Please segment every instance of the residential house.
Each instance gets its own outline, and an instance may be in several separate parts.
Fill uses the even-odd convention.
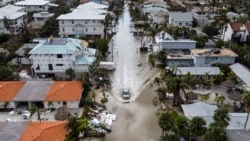
[[[67,133],[67,128],[64,127],[67,125],[67,121],[49,121],[47,122],[30,122],[28,126],[25,130],[20,130],[24,132],[19,140],[20,141],[64,141]]]
[[[26,65],[30,65],[31,63],[31,61],[28,57],[29,54],[28,54],[30,50],[31,50],[38,44],[34,43],[27,43],[25,44],[17,50],[16,49],[15,53],[17,56],[17,58],[14,58],[15,62],[19,64]]]
[[[246,41],[247,30],[246,29],[244,25],[245,24],[239,23],[233,22],[235,23],[228,23],[223,29],[222,35],[221,38],[225,41],[231,41],[237,43],[241,43]]]
[[[67,121],[58,121],[40,122],[22,121],[8,122],[7,122],[3,121],[5,122],[0,122],[0,141],[38,141],[42,140],[47,141],[64,141],[67,133],[67,128],[65,128]]]
[[[0,6],[3,6],[11,2],[12,1],[14,0],[0,0]]]
[[[160,49],[192,49],[196,48],[196,43],[198,42],[194,40],[184,39],[177,39],[177,40],[175,39],[169,34],[165,32],[161,32],[160,34],[159,32],[155,38],[156,43],[159,45]]]
[[[78,74],[82,72],[87,72],[89,68],[89,67],[95,60],[96,49],[88,48],[88,43],[85,41],[77,39],[69,38],[55,38],[51,37],[47,39],[38,39],[39,44],[35,47],[29,52],[32,65],[32,68],[35,75],[40,75],[44,74],[49,75],[55,75],[60,77],[64,77],[65,76],[65,72],[66,70],[71,68],[72,69]]]
[[[23,26],[25,19],[26,21],[26,15],[25,8],[17,6],[11,5],[7,5],[5,6],[0,8],[0,35],[1,33],[12,34],[18,34],[21,30],[22,24]]]
[[[14,103],[14,108],[19,107],[17,106],[22,105],[26,107],[26,108],[30,108],[33,105],[38,105],[42,107],[44,107],[44,101],[45,97],[50,89],[54,82],[55,81],[26,81],[25,85],[18,91],[12,100]]]
[[[216,76],[220,74],[220,71],[219,67],[177,67],[177,76],[184,76],[188,73],[190,73],[192,76],[193,77],[197,79],[203,80],[207,79],[209,80],[213,80],[217,77]]]
[[[231,50],[226,48],[218,49],[211,49],[205,48],[207,49],[192,49],[191,52],[192,57],[194,61],[194,66],[197,67],[206,67],[210,66],[214,64],[220,63],[225,64],[234,64],[235,62],[235,58],[239,56]]]
[[[240,16],[240,15],[234,12],[229,11],[229,12],[226,13],[226,17],[231,21],[233,21],[237,20]]]
[[[183,27],[181,26],[187,27],[191,27],[192,25],[193,20],[193,16],[191,15],[194,15],[190,12],[169,12],[169,24],[176,26]]]
[[[24,1],[19,1],[14,4],[17,6],[25,7],[27,11],[25,12],[37,12],[48,11],[49,7],[49,5],[50,1],[48,0],[22,0]]]
[[[19,90],[20,92],[20,89],[24,86],[25,82],[21,81],[0,81],[0,106],[1,106],[0,108],[15,108],[14,102],[12,100],[16,95]]]
[[[50,13],[46,11],[45,12],[35,13],[33,15],[34,23],[35,27],[41,27],[46,21],[47,20],[51,17],[54,16],[54,13]]]
[[[246,42],[249,46],[250,44],[250,23],[245,23],[244,26],[246,30]]]
[[[151,23],[160,23],[166,20],[166,18],[169,12],[168,10],[169,6],[165,4],[167,3],[162,0],[146,0],[148,1],[144,1],[142,5],[142,11],[140,11],[144,14],[142,15],[147,15],[151,21]]]
[[[250,86],[250,78],[249,80],[250,76],[250,72],[249,68],[248,68],[243,65],[239,63],[236,63],[229,66],[230,70],[231,69],[241,82],[243,82],[243,85]]]
[[[64,14],[59,16],[57,19],[59,22],[60,31],[59,33],[61,37],[75,37],[84,36],[98,36],[103,37],[104,35],[104,24],[105,18],[108,13],[107,11],[108,7],[107,5],[100,4],[92,2],[87,2],[89,3],[82,4],[80,5],[74,10],[70,13]]]
[[[26,81],[22,86],[22,87],[15,91],[7,90],[9,89],[5,88],[9,95],[8,97],[6,96],[2,96],[5,97],[6,101],[10,102],[10,107],[12,108],[16,108],[20,105],[24,107],[29,108],[33,105],[37,105],[38,107],[45,108],[59,108],[63,106],[67,106],[67,108],[79,108],[80,98],[81,100],[83,90],[82,86],[82,82],[78,81]]]
[[[175,40],[172,36],[167,33],[162,32],[158,34],[157,35],[155,38],[156,42],[159,47],[160,50],[165,50],[168,56],[167,57],[167,67],[177,66],[182,67],[188,67],[193,66],[193,59],[191,55],[191,51],[189,50],[196,48],[196,43],[197,41],[186,39],[179,39]]]
[[[44,102],[44,107],[47,108],[58,108],[64,106],[64,105],[68,107],[69,108],[79,108],[80,100],[82,96],[83,89],[82,87],[82,83],[79,81],[55,81],[53,85],[51,87],[49,91],[45,97]]]

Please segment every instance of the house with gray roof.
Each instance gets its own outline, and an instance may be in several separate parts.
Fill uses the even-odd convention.
[[[189,12],[169,12],[169,24],[176,26],[183,27],[181,26],[188,27],[192,26],[193,18],[193,13]]]
[[[239,63],[236,63],[229,66],[229,67],[235,74],[245,85],[250,86],[250,72],[249,68],[248,68],[243,65]]]
[[[23,7],[16,6],[12,5],[7,5],[5,6],[0,8],[0,35],[1,33],[10,34],[18,34],[21,30],[21,28],[26,18],[26,14],[28,14],[24,11],[27,10]],[[5,21],[6,19],[8,24],[5,24]],[[9,26],[6,26],[7,25]]]
[[[213,80],[217,77],[216,76],[220,74],[220,71],[219,67],[177,67],[177,75],[179,76],[183,76],[187,74],[188,73],[189,73],[194,77],[201,80],[205,79],[206,76],[208,80]]]
[[[70,13],[63,14],[56,18],[59,22],[60,31],[59,33],[61,37],[67,37],[92,36],[96,36],[103,37],[104,35],[104,27],[103,22],[105,18],[108,13],[107,11],[108,7],[109,6],[93,2],[89,2],[80,5],[76,8]]]
[[[64,77],[65,73],[66,70],[70,68],[74,70],[76,73],[87,72],[89,67],[95,60],[96,49],[88,48],[88,43],[85,41],[77,39],[69,38],[56,38],[50,37],[47,39],[36,39],[37,42],[38,40],[38,44],[29,52],[33,70],[35,75],[48,74],[56,75],[59,76]]]

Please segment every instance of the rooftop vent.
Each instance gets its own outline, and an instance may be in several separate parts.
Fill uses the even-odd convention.
[[[53,40],[53,36],[52,35],[48,38],[48,42],[51,43]]]

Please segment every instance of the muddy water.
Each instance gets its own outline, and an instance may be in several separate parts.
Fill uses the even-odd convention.
[[[121,100],[121,94],[122,88],[126,87],[130,89],[131,95],[131,100],[135,100],[138,95],[139,95],[141,90],[145,83],[151,76],[155,74],[155,70],[150,70],[150,66],[148,66],[148,55],[147,53],[143,53],[143,54],[139,52],[139,48],[141,44],[140,38],[136,38],[130,31],[131,31],[130,23],[131,25],[131,19],[130,15],[128,11],[128,7],[129,6],[125,5],[124,12],[122,16],[121,15],[119,20],[118,27],[118,31],[116,35],[114,36],[113,41],[114,45],[113,50],[113,57],[114,61],[116,64],[116,69],[111,76],[112,80],[112,95],[116,97],[119,100]],[[142,64],[139,67],[138,64]]]
[[[109,96],[109,101],[107,104],[108,111],[112,112],[117,115],[117,119],[112,125],[112,130],[111,134],[107,134],[106,141],[158,141],[161,131],[157,123],[157,118],[155,114],[157,109],[157,108],[153,106],[152,102],[155,95],[155,88],[145,84],[152,79],[158,73],[158,69],[151,69],[147,62],[148,58],[148,54],[142,54],[138,51],[140,44],[140,40],[135,38],[130,31],[131,18],[128,11],[128,7],[129,6],[125,5],[124,13],[119,20],[118,31],[114,38],[114,61],[117,65],[116,70],[111,74],[112,82],[112,88],[111,93]],[[131,103],[122,103],[121,90],[125,87],[129,87],[131,94]],[[143,63],[141,67],[136,66],[141,63]]]

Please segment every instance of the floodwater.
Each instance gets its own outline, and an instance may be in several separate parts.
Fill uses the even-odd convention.
[[[140,40],[135,38],[131,32],[130,34],[131,28],[130,30],[131,19],[128,11],[128,7],[129,6],[125,5],[124,12],[122,16],[120,17],[118,27],[118,31],[113,39],[114,47],[113,49],[114,61],[117,64],[116,69],[111,75],[112,85],[112,89],[109,95],[109,100],[106,106],[108,111],[113,113],[117,115],[117,119],[113,122],[112,127],[112,132],[106,136],[106,141],[158,141],[161,133],[161,131],[157,123],[157,118],[156,114],[157,108],[153,106],[153,99],[156,95],[155,90],[156,88],[152,87],[149,83],[159,71],[155,68],[151,68],[148,64],[148,54],[143,52],[143,54],[138,51],[140,46]],[[131,98],[129,103],[122,103],[121,92],[124,87],[130,88]],[[136,65],[141,64],[141,67]]]
[[[149,65],[148,64],[148,54],[146,53],[140,53],[139,48],[141,44],[141,39],[137,38],[130,32],[131,30],[130,23],[131,25],[131,18],[128,10],[128,6],[125,4],[124,12],[122,16],[121,15],[119,20],[118,27],[118,31],[116,35],[114,36],[113,41],[113,59],[116,65],[116,69],[111,76],[112,80],[112,95],[116,97],[118,100],[122,101],[121,94],[122,88],[129,88],[131,95],[130,101],[134,101],[149,80],[152,76],[153,75],[155,75],[155,69],[151,69]]]

